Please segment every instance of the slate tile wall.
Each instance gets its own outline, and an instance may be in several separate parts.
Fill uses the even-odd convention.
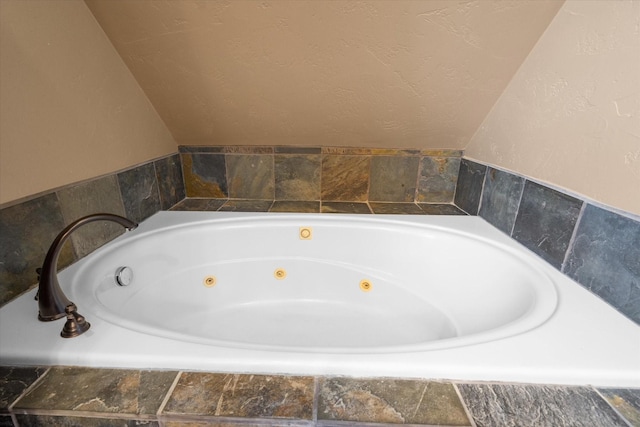
[[[186,197],[179,155],[175,154],[160,159],[142,164],[120,172],[71,185],[4,207],[0,211],[0,305],[5,304],[36,284],[37,276],[34,270],[41,266],[49,246],[63,228],[75,220],[89,214],[102,212],[118,214],[139,222],[160,210],[174,205]],[[106,222],[89,223],[77,230],[63,248],[59,261],[59,269],[67,266],[124,232],[121,226]]]
[[[640,219],[604,208],[532,181],[523,177],[463,158],[461,163],[455,199],[457,206],[470,214],[476,213],[547,261],[557,269],[600,297],[636,323],[640,324]]]
[[[416,150],[322,147],[220,146],[180,146],[187,197],[272,200],[283,201],[371,202],[453,203],[462,151],[454,150]]]

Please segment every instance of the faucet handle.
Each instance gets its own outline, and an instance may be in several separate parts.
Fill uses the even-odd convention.
[[[85,320],[84,316],[78,313],[76,305],[72,303],[66,307],[65,312],[67,319],[62,331],[60,335],[64,338],[72,338],[77,336],[87,331],[90,327],[90,323]]]

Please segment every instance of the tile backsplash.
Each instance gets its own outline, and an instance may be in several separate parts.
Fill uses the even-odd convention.
[[[325,147],[294,147],[180,146],[187,197],[304,201],[395,202],[452,203],[454,196],[462,152],[457,150],[409,150]]]
[[[537,183],[523,177],[466,159],[462,159],[455,201],[458,207],[470,214],[476,213],[547,261],[557,269],[600,297],[636,323],[640,324],[640,221]]]

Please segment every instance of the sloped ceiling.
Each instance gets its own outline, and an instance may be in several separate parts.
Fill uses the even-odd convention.
[[[134,1],[84,0],[179,144],[342,146],[463,149],[562,4],[562,0],[489,0],[467,1],[439,0],[404,1],[276,0],[252,1],[138,0]]]

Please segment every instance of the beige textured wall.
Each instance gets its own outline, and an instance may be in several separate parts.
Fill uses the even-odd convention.
[[[466,148],[466,156],[552,184],[622,210],[640,215],[640,1],[597,1],[569,0],[563,6]]]
[[[175,152],[177,144],[96,21],[84,2],[77,0],[0,0],[0,204],[70,183],[116,171],[141,162]]]
[[[387,148],[442,148],[459,149],[465,146],[526,56],[562,4],[562,0],[493,0],[471,1],[449,0],[286,0],[230,1],[189,0],[173,1],[138,0],[134,1],[86,0],[88,5],[179,143],[230,145],[236,144],[365,146]]]

